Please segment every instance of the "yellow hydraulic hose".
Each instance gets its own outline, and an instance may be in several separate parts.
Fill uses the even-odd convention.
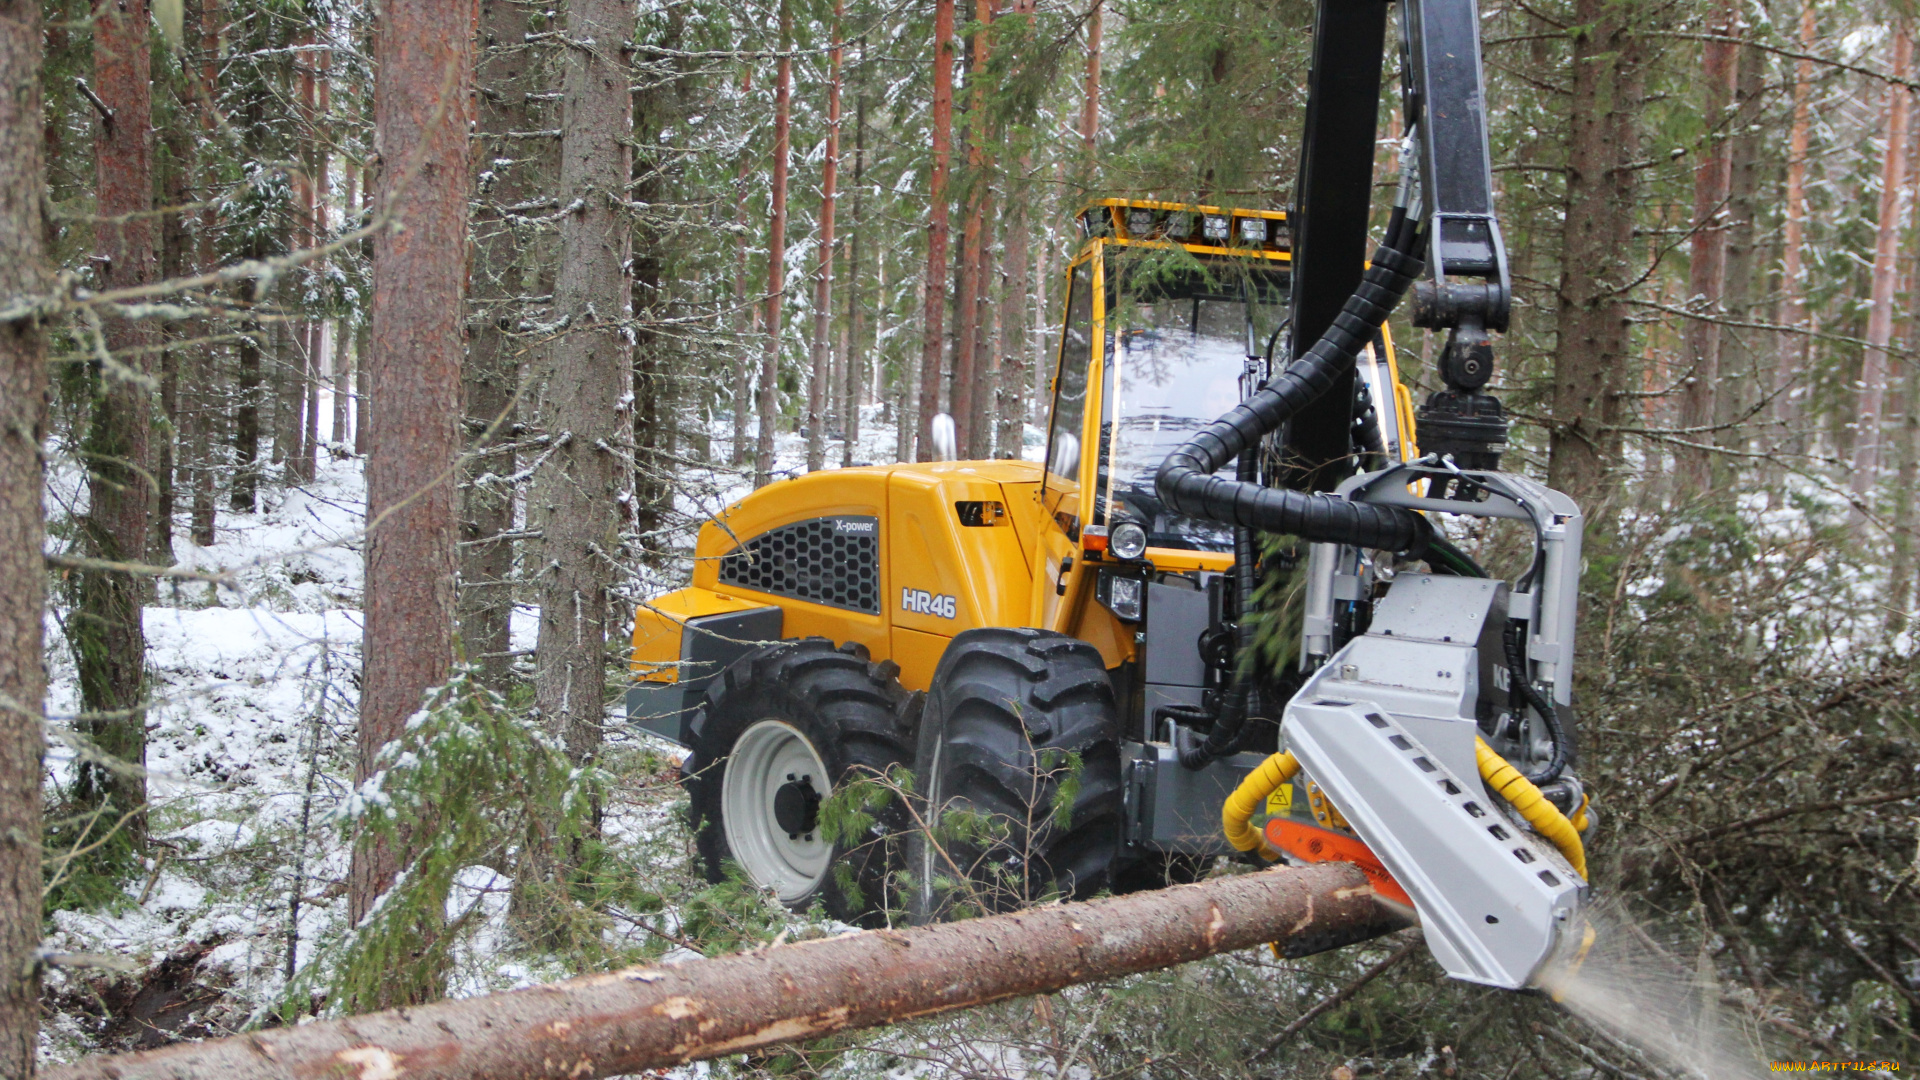
[[[1529,824],[1556,847],[1584,881],[1587,873],[1583,844],[1574,826],[1563,813],[1543,796],[1535,785],[1476,736],[1477,761],[1482,778],[1492,789],[1506,799]]]
[[[1246,852],[1260,849],[1261,856],[1271,861],[1279,856],[1263,846],[1261,834],[1249,826],[1250,819],[1262,808],[1269,796],[1298,772],[1300,765],[1289,751],[1272,755],[1250,773],[1227,799],[1223,807],[1223,827],[1227,839],[1236,850]]]

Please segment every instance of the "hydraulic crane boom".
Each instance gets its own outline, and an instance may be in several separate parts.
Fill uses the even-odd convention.
[[[1254,529],[1308,540],[1298,686],[1280,723],[1285,748],[1249,776],[1222,810],[1226,835],[1237,849],[1302,860],[1349,858],[1369,868],[1383,894],[1410,899],[1436,959],[1454,977],[1511,989],[1540,984],[1556,962],[1577,964],[1593,937],[1585,918],[1587,798],[1572,769],[1571,684],[1582,514],[1569,498],[1524,477],[1497,472],[1508,429],[1500,402],[1485,391],[1494,371],[1491,335],[1508,327],[1510,279],[1494,202],[1475,0],[1400,0],[1402,95],[1406,127],[1397,197],[1379,245],[1365,262],[1386,5],[1320,0],[1296,209],[1290,351],[1263,386],[1169,454],[1156,477],[1161,498],[1182,512],[1235,525],[1237,551],[1252,551]],[[1377,345],[1383,320],[1410,291],[1414,325],[1446,332],[1437,389],[1415,417],[1422,457],[1356,476],[1366,422],[1354,388],[1356,358]],[[1443,521],[1455,515],[1508,519],[1532,526],[1535,555],[1519,578],[1499,581],[1449,542]],[[1251,817],[1297,775],[1311,794],[1313,823],[1274,817],[1256,834]],[[1226,722],[1184,763],[1200,767],[1231,740],[1249,691],[1240,686]]]
[[[1505,248],[1494,209],[1476,0],[1401,0],[1402,109],[1411,150],[1402,164],[1416,174],[1406,214],[1423,240],[1426,276],[1413,286],[1413,324],[1449,333],[1438,369],[1446,388],[1433,394],[1419,414],[1420,444],[1469,468],[1496,468],[1507,430],[1500,402],[1483,391],[1494,371],[1489,332],[1507,329],[1511,288]],[[1324,333],[1360,282],[1370,212],[1380,80],[1388,3],[1321,1],[1316,12],[1313,57],[1296,201],[1291,355],[1298,356]],[[1289,478],[1291,487],[1329,491],[1341,478],[1326,467],[1351,454],[1351,423],[1338,409],[1294,418],[1285,437],[1287,460],[1306,465]],[[1338,380],[1327,401],[1351,399],[1351,375]]]

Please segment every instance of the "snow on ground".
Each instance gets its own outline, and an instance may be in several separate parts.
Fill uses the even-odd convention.
[[[214,1031],[243,1025],[284,989],[288,959],[303,965],[343,929],[348,850],[331,816],[349,792],[360,658],[364,484],[360,458],[328,455],[312,485],[286,490],[264,484],[259,512],[234,515],[221,506],[216,544],[200,549],[181,535],[175,549],[183,567],[230,575],[223,583],[164,580],[146,617],[152,679],[149,756],[155,859],[112,911],[54,913],[48,946],[56,951],[113,954],[144,968],[194,942],[212,946],[200,969],[228,995],[210,1014]],[[750,470],[725,466],[732,431],[724,417],[711,427],[714,465],[683,467],[673,514],[655,545],[679,556],[636,567],[627,594],[642,600],[685,582],[688,552],[701,521],[751,489]],[[475,907],[481,928],[457,960],[453,989],[461,995],[528,984],[558,975],[512,954],[505,924],[509,880],[482,866],[461,872],[448,905],[451,916]],[[613,792],[607,824],[609,836],[642,852],[638,861],[665,876],[686,874],[685,845],[671,811],[678,794],[665,782]],[[1744,507],[1759,532],[1783,547],[1807,533],[1809,506],[1833,513],[1833,493],[1809,489],[1799,504]],[[57,737],[79,708],[73,668],[56,609],[49,614],[50,711]],[[68,1061],[86,1049],[83,1016],[57,1011],[47,1025],[47,1060]],[[855,460],[880,464],[894,461],[894,425],[875,409],[864,416]],[[85,503],[78,475],[58,455],[47,503],[57,525]],[[805,439],[785,433],[776,440],[776,475],[804,469]],[[666,743],[623,731],[616,720],[609,734],[613,751],[666,751]],[[513,619],[513,648],[533,648],[537,612],[522,606]],[[48,754],[51,781],[70,779],[74,752],[56,738]],[[1029,426],[1023,456],[1039,458],[1044,434]],[[1023,1073],[1024,1063],[1009,1059],[993,1064],[1003,1076]],[[1869,595],[1875,583],[1852,576],[1845,587]],[[1648,560],[1645,588],[1658,585],[1657,559]],[[75,977],[54,973],[52,990],[70,989]],[[289,897],[300,896],[298,925],[289,925]]]
[[[348,453],[327,453],[312,484],[292,489],[263,483],[258,512],[238,515],[221,504],[215,544],[201,549],[186,539],[184,515],[174,545],[179,568],[226,575],[219,583],[164,578],[146,615],[151,680],[148,762],[154,859],[112,910],[54,912],[48,946],[56,951],[113,955],[144,969],[194,943],[213,946],[199,966],[203,982],[224,987],[227,997],[207,1014],[213,1031],[231,1029],[258,1017],[285,989],[288,960],[302,966],[343,929],[349,849],[331,815],[349,794],[360,660],[364,462]],[[481,927],[456,960],[453,991],[468,994],[539,982],[564,972],[541,970],[510,956],[505,921],[509,880],[482,866],[461,872],[448,905],[450,918],[477,906]],[[666,535],[655,544],[685,553],[704,518],[751,490],[750,470],[725,466],[732,431],[725,419],[713,425],[713,450],[721,465],[684,467]],[[641,864],[684,875],[684,842],[651,842],[676,831],[671,784],[614,791],[606,825],[612,839],[644,848]],[[50,782],[71,780],[75,753],[60,737],[80,709],[74,668],[61,628],[65,612],[56,606],[48,619],[49,710],[56,736],[47,755]],[[87,1017],[60,1011],[50,1019],[42,1044],[47,1061],[68,1061],[89,1049]],[[57,452],[47,505],[56,525],[85,509],[84,479]],[[893,462],[894,425],[873,408],[865,417],[855,460],[879,464]],[[641,600],[684,583],[689,563],[681,556],[656,569],[636,568],[628,593]],[[805,439],[789,432],[776,439],[775,475],[804,471]],[[513,649],[532,650],[538,612],[522,605],[512,617]],[[622,731],[616,721],[610,732],[613,748],[671,749],[655,739]],[[57,996],[92,975],[53,973],[49,987]],[[289,924],[289,898],[300,896],[298,926]]]

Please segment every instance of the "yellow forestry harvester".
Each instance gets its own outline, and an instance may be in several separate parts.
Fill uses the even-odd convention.
[[[1103,200],[1078,215],[1085,240],[1069,268],[1044,461],[945,461],[817,472],[772,484],[731,506],[700,530],[691,586],[640,606],[634,628],[628,721],[690,748],[684,769],[704,869],[718,881],[729,863],[789,905],[869,924],[894,907],[922,920],[1190,878],[1218,856],[1358,863],[1388,904],[1420,919],[1436,960],[1459,978],[1511,988],[1536,984],[1548,963],[1584,950],[1586,796],[1571,770],[1573,637],[1582,515],[1567,497],[1498,467],[1507,424],[1487,385],[1509,302],[1505,254],[1493,210],[1473,0],[1402,0],[1406,137],[1395,204],[1370,259],[1367,244],[1385,8],[1321,0],[1295,210],[1290,213],[1134,200]],[[1414,324],[1447,332],[1436,390],[1417,411],[1399,377],[1385,317],[1412,290]],[[1512,580],[1491,576],[1447,539],[1446,518],[1507,518],[1532,533],[1532,557]],[[911,794],[865,808],[823,803],[852,780],[909,775]]]

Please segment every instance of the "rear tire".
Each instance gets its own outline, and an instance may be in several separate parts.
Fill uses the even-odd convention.
[[[889,897],[888,853],[906,816],[897,797],[877,811],[867,835],[830,842],[819,826],[819,804],[850,782],[881,777],[912,760],[904,707],[909,697],[897,682],[897,664],[871,662],[866,648],[856,642],[838,646],[823,637],[770,644],[742,657],[711,684],[693,735],[692,753],[685,767],[700,866],[709,882],[724,881],[726,863],[735,862],[755,885],[773,892],[790,910],[803,911],[817,900],[834,919],[860,925],[883,924]]]
[[[1051,897],[1080,900],[1114,885],[1124,819],[1118,720],[1112,684],[1098,650],[1081,640],[1048,631],[1018,628],[981,628],[963,632],[947,647],[934,678],[917,740],[916,775],[928,831],[917,830],[908,838],[909,912],[916,923],[1008,910]]]

